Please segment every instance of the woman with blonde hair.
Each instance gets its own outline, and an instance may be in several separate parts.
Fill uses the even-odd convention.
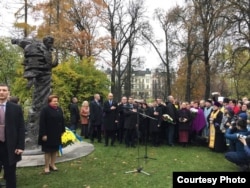
[[[81,136],[84,136],[85,139],[88,139],[88,131],[89,117],[90,111],[89,106],[89,102],[87,101],[83,101],[80,111],[81,123]]]

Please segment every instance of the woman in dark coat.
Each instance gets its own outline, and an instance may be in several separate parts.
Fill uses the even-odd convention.
[[[39,133],[38,144],[42,146],[42,151],[45,152],[45,164],[44,173],[49,175],[50,171],[50,170],[55,171],[57,171],[55,164],[57,153],[58,153],[59,145],[61,145],[61,137],[62,135],[65,131],[64,118],[62,109],[58,106],[58,96],[54,95],[50,95],[48,99],[48,105],[43,108],[40,114],[39,131]]]
[[[189,140],[189,136],[191,125],[191,119],[192,121],[191,113],[189,109],[187,109],[187,103],[185,102],[184,101],[181,105],[180,111],[179,109],[177,113],[178,123],[178,134],[179,144],[180,142],[183,146],[184,147],[186,146]]]

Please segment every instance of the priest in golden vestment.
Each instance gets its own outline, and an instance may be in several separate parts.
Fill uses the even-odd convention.
[[[221,105],[219,102],[215,101],[213,105],[213,109],[209,115],[208,115],[207,119],[209,123],[209,148],[210,148],[214,151],[218,152],[222,152],[226,151],[226,140],[224,136],[224,134],[221,130],[220,127],[222,120],[223,116],[223,112],[221,111],[220,110]]]

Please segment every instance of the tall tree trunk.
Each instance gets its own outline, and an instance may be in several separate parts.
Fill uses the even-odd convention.
[[[25,19],[25,23],[24,34],[25,39],[28,35],[27,26],[27,19],[28,11],[28,7],[27,0],[25,0],[25,6],[24,4],[25,11],[24,15]]]
[[[170,96],[171,94],[171,80],[172,76],[171,78],[170,68],[169,53],[169,46],[168,46],[169,44],[167,32],[165,32],[166,44],[166,49],[165,47],[166,51],[165,50],[166,58],[166,63],[167,79],[167,91],[165,91],[168,97],[169,94]]]
[[[208,53],[209,55],[208,48],[209,48],[207,43],[207,46],[204,46],[204,55],[205,71],[205,96],[204,94],[205,99],[208,99],[210,96],[210,67]]]
[[[190,88],[191,82],[192,67],[192,63],[191,60],[188,60],[187,72],[186,79],[186,89],[185,100],[187,101],[191,101],[191,86]]]

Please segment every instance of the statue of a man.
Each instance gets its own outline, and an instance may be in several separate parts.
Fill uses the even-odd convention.
[[[47,36],[43,38],[43,42],[31,39],[12,39],[12,44],[16,44],[23,48],[24,50],[24,55],[25,59],[23,63],[24,67],[24,78],[28,79],[27,88],[31,88],[34,83],[35,85],[36,79],[37,78],[49,74],[51,75],[51,70],[52,68],[57,66],[58,64],[58,60],[52,61],[52,55],[54,40],[54,38],[50,36]]]
[[[35,144],[37,140],[38,132],[39,115],[42,108],[47,102],[48,97],[51,92],[51,85],[52,69],[58,65],[58,61],[57,57],[53,62],[52,54],[54,41],[54,37],[49,36],[44,37],[42,42],[37,40],[25,38],[23,39],[11,39],[11,43],[19,46],[24,49],[24,60],[23,64],[24,68],[24,73],[23,77],[28,79],[27,88],[31,88],[34,85],[33,97],[32,102],[32,106],[29,111],[29,115],[27,124],[28,134],[31,133],[30,137],[30,141]]]

